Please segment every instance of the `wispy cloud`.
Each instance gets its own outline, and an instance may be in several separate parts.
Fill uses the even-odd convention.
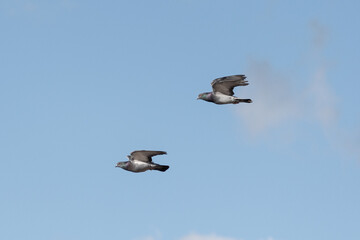
[[[194,233],[193,233],[179,239],[182,240],[239,240],[241,239],[237,239],[228,237],[219,236],[214,234],[206,235],[202,235]]]
[[[247,74],[251,82],[252,87],[248,89],[249,95],[255,100],[250,108],[245,108],[238,112],[252,135],[258,135],[276,127],[280,127],[284,124],[304,119],[308,119],[319,122],[323,128],[328,128],[334,124],[337,118],[336,99],[335,94],[328,83],[326,63],[321,57],[321,49],[323,49],[328,35],[325,27],[316,21],[312,21],[309,26],[312,32],[311,59],[315,59],[313,73],[308,76],[287,75],[284,70],[275,68],[269,61],[260,61],[252,59],[248,60]],[[301,81],[301,85],[295,84]]]
[[[258,239],[261,240],[276,240],[272,237],[268,237],[264,239]]]
[[[338,111],[336,102],[337,100],[336,93],[332,89],[329,83],[327,76],[328,71],[327,67],[328,63],[324,58],[322,52],[325,47],[328,40],[328,29],[323,25],[314,19],[309,25],[312,33],[312,47],[310,56],[314,61],[315,69],[310,79],[310,84],[308,90],[308,96],[312,101],[312,111],[311,115],[320,123],[323,128],[327,131],[333,128],[337,124],[338,118]]]
[[[155,232],[155,233],[150,235],[134,239],[137,240],[160,240],[162,239],[162,235],[160,231],[158,230],[156,231]]]
[[[215,234],[204,234],[192,233],[178,239],[181,240],[243,240],[239,238],[228,237],[226,236],[222,236]],[[158,240],[161,238],[159,237],[154,238],[156,237],[147,236],[149,237],[141,238],[139,239],[141,240]],[[261,238],[258,240],[276,240],[272,237],[268,237],[266,238]]]
[[[334,145],[342,147],[346,152],[356,153],[356,156],[360,156],[360,145],[355,140],[360,138],[359,133],[347,133],[345,129],[339,124],[339,119],[338,98],[328,78],[329,62],[324,56],[323,52],[329,37],[329,31],[325,26],[314,20],[309,23],[309,30],[312,34],[309,58],[305,61],[312,63],[303,71],[308,75],[287,75],[285,70],[275,68],[269,61],[249,59],[246,73],[251,83],[247,90],[247,94],[253,98],[254,103],[249,107],[236,111],[248,130],[250,135],[255,136],[265,134],[270,130],[280,128],[284,125],[294,123],[301,121],[309,121],[323,129],[324,134]]]
[[[252,136],[257,136],[269,130],[280,127],[285,124],[302,120],[309,120],[320,125],[325,130],[332,130],[338,121],[337,98],[327,79],[327,68],[323,65],[319,65],[306,81],[304,76],[299,77],[295,76],[289,76],[276,69],[267,61],[257,61],[252,59],[248,61],[247,75],[251,78],[251,88],[247,89],[247,95],[252,97],[254,102],[251,107],[236,110]],[[305,82],[301,89],[295,82]]]
[[[139,239],[136,240],[155,240],[157,239],[151,236],[145,236],[147,237],[143,237]]]
[[[247,75],[251,81],[251,85],[248,89],[247,95],[253,97],[254,102],[251,107],[245,108],[238,112],[252,135],[258,135],[271,128],[279,126],[285,122],[290,121],[302,115],[302,109],[300,96],[296,94],[291,83],[291,78],[275,70],[273,66],[268,61],[258,61],[251,59],[248,63]]]

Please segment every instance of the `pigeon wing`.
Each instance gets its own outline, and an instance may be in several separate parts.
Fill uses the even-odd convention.
[[[153,151],[143,150],[139,150],[137,151],[133,151],[131,154],[131,159],[134,160],[134,159],[139,161],[148,162],[152,162],[152,156],[167,154],[166,152],[162,151]]]
[[[246,76],[244,75],[231,75],[233,76],[228,76],[220,78],[215,79],[211,84],[213,89],[213,92],[218,92],[222,93],[226,95],[232,96],[234,95],[233,88],[237,86],[244,86],[248,85],[248,81],[244,80],[246,79]]]

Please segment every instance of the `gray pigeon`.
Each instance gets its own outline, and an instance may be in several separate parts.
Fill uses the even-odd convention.
[[[138,151],[134,151],[129,155],[127,156],[129,160],[130,161],[122,162],[118,162],[116,166],[114,167],[119,167],[132,172],[143,172],[149,170],[156,170],[164,172],[170,167],[165,165],[160,165],[152,162],[152,156],[167,154],[166,152],[162,151],[154,151],[140,150]]]
[[[228,76],[216,79],[211,83],[213,90],[212,92],[207,92],[199,94],[197,99],[206,100],[204,101],[212,102],[216,104],[237,104],[241,102],[249,103],[253,103],[251,99],[241,99],[234,96],[233,97],[234,93],[233,91],[234,87],[239,86],[245,86],[249,84],[246,80],[245,82],[246,76],[244,75],[231,75],[233,76]]]

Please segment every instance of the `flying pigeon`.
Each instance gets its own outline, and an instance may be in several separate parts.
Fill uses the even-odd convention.
[[[247,76],[243,75],[231,75],[233,76],[229,76],[218,78],[212,81],[211,86],[212,84],[213,91],[211,92],[207,92],[199,94],[197,99],[206,100],[204,101],[212,102],[216,104],[237,104],[241,102],[249,103],[253,103],[251,99],[241,99],[234,96],[233,97],[234,93],[233,91],[234,87],[239,86],[244,86],[248,85],[248,81],[245,80]]]
[[[154,151],[140,150],[138,151],[134,151],[129,155],[127,156],[129,160],[130,161],[122,162],[118,162],[116,166],[114,167],[119,167],[132,172],[143,172],[149,170],[156,170],[164,172],[169,168],[169,166],[157,164],[151,161],[153,156],[167,154],[166,152],[162,151]]]

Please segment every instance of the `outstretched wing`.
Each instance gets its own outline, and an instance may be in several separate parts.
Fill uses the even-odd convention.
[[[232,96],[234,95],[233,88],[237,86],[244,86],[248,85],[248,81],[244,80],[246,79],[246,76],[244,75],[231,75],[233,76],[228,76],[220,78],[215,79],[211,84],[213,89],[213,92],[218,92],[222,93],[226,95]]]
[[[152,162],[152,156],[167,154],[165,151],[153,151],[143,150],[139,150],[137,151],[133,151],[131,154],[131,160],[137,160],[145,162]]]

